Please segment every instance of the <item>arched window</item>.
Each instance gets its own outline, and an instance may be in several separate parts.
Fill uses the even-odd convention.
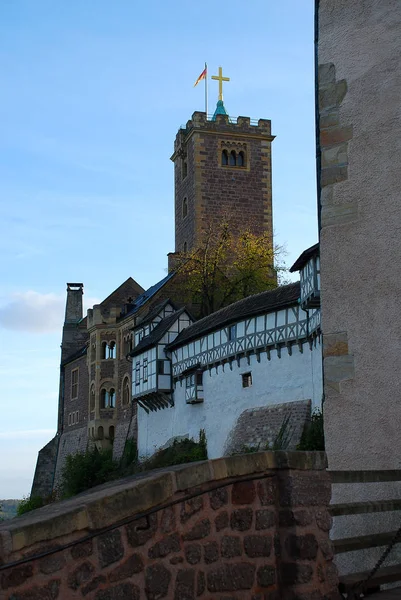
[[[108,407],[108,392],[104,389],[101,390],[100,399],[100,408],[104,409]]]
[[[107,357],[107,351],[108,345],[107,347],[107,342],[102,342],[101,351],[101,359],[106,359]]]
[[[99,426],[98,429],[98,439],[101,440],[104,438],[104,431],[103,426]]]
[[[229,161],[229,165],[232,166],[236,166],[236,153],[233,149],[230,153]]]
[[[108,397],[109,401],[108,404],[109,408],[115,408],[116,397],[115,390],[112,388],[111,388],[108,393],[109,399]]]
[[[113,341],[109,343],[108,350],[108,358],[111,359],[115,359],[116,357],[116,343]]]
[[[93,411],[95,410],[95,386],[93,385],[91,386],[90,395],[90,410]]]
[[[188,173],[188,169],[187,160],[185,159],[183,159],[182,164],[182,179],[184,179],[186,178]]]
[[[125,406],[129,404],[131,396],[130,383],[128,377],[124,380],[123,386],[122,403]]]
[[[245,166],[245,159],[244,152],[242,151],[240,151],[237,157],[237,166],[241,167]]]
[[[227,150],[223,150],[222,153],[221,162],[223,166],[227,166],[228,164],[228,154]]]
[[[188,212],[188,204],[187,197],[184,197],[183,201],[182,210],[182,217],[185,218],[187,216]]]
[[[187,253],[187,242],[185,241],[183,245],[183,252],[186,253]]]
[[[112,424],[109,428],[109,438],[112,442],[114,439],[115,433],[115,429],[113,425]]]

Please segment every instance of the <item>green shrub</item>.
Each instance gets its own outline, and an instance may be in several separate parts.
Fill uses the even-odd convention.
[[[207,460],[207,444],[204,430],[200,430],[199,442],[196,442],[192,439],[187,438],[180,441],[174,441],[172,445],[162,450],[157,451],[153,456],[141,463],[141,470],[148,470],[203,460]]]
[[[117,465],[112,458],[112,450],[110,449],[99,451],[95,448],[82,453],[78,453],[67,456],[65,466],[62,472],[61,493],[64,498],[70,497],[97,485],[118,477]]]
[[[17,516],[20,516],[26,513],[36,509],[40,508],[46,504],[43,498],[39,496],[27,496],[22,499],[19,504],[17,508]]]
[[[324,432],[323,413],[317,408],[312,414],[310,423],[305,429],[302,435],[300,442],[297,447],[297,450],[304,451],[325,451],[325,445]]]

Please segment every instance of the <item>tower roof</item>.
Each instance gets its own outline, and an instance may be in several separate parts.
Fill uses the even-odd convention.
[[[228,115],[228,113],[226,111],[223,100],[218,100],[215,111],[212,118],[212,121],[215,121],[218,114],[219,115]]]

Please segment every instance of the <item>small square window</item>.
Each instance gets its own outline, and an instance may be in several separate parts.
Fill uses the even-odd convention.
[[[148,359],[146,358],[144,358],[143,363],[143,380],[145,383],[148,379]]]
[[[251,387],[252,385],[252,376],[251,372],[247,373],[242,374],[242,387],[244,388]]]
[[[229,326],[228,331],[228,340],[231,341],[235,340],[237,335],[237,328],[236,324]]]

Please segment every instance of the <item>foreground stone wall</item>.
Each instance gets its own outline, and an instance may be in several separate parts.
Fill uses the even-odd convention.
[[[202,462],[112,483],[67,501],[51,505],[0,526],[0,597],[5,600],[73,599],[83,597],[96,600],[140,599],[153,600],[161,598],[184,600],[199,598],[268,600],[310,600],[337,599],[337,573],[332,561],[333,556],[328,534],[331,522],[327,509],[331,492],[329,477],[325,470],[325,453],[301,453],[267,452]],[[26,562],[7,565],[25,558]]]

